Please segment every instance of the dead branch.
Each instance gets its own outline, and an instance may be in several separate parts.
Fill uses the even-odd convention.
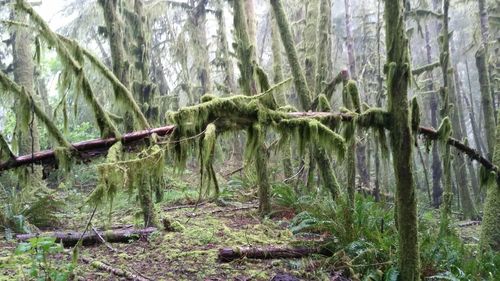
[[[134,274],[123,269],[113,267],[104,263],[100,261],[90,259],[85,257],[81,257],[81,260],[95,268],[101,270],[108,272],[117,276],[126,278],[127,280],[142,281],[150,281],[151,279],[143,277],[139,275]]]

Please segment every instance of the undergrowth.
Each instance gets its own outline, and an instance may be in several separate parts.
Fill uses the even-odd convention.
[[[394,224],[394,210],[391,202],[376,202],[370,197],[365,197],[357,193],[354,214],[354,224],[353,228],[355,241],[349,241],[345,225],[345,206],[342,201],[334,202],[321,194],[298,196],[289,185],[277,184],[273,186],[274,202],[282,208],[293,209],[296,214],[290,223],[289,228],[295,235],[313,234],[331,237],[322,244],[333,253],[321,267],[322,269],[341,270],[353,280],[397,280],[397,230]],[[447,237],[439,237],[439,222],[436,215],[432,211],[422,210],[419,217],[420,249],[422,264],[422,275],[428,280],[495,280],[500,274],[498,267],[500,263],[500,253],[488,252],[480,259],[477,254],[477,244],[467,244],[455,233]]]

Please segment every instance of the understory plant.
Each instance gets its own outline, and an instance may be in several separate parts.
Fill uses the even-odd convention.
[[[23,242],[18,245],[15,252],[15,256],[24,262],[20,266],[22,280],[57,281],[71,280],[71,276],[76,264],[76,255],[74,256],[73,261],[67,262],[56,258],[57,255],[61,255],[64,250],[62,244],[56,243],[56,239],[52,237],[35,237],[28,240],[28,242]],[[21,259],[21,257],[25,257],[25,259]]]

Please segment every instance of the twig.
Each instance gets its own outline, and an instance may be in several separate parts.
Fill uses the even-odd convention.
[[[184,205],[181,205],[169,207],[162,209],[165,211],[170,211],[179,209],[190,208],[195,206],[197,204],[188,204]],[[206,203],[208,202],[202,202],[197,205],[200,206],[207,204]]]
[[[285,183],[292,179],[296,177],[301,173],[305,166],[306,165],[302,165],[300,169],[299,169],[297,173],[290,177],[283,180],[284,184]]]
[[[110,245],[105,240],[99,233],[95,228],[95,227],[92,226],[92,229],[93,231],[97,236],[102,243],[109,249],[113,252],[114,252],[118,251],[115,249]]]
[[[222,176],[225,178],[226,178],[238,172],[242,171],[245,167],[246,166],[243,166],[239,168],[233,171],[232,171],[225,175]]]

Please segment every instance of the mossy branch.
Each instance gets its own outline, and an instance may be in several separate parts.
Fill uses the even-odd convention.
[[[100,71],[103,76],[107,78],[110,83],[119,90],[114,93],[121,95],[117,98],[126,104],[133,112],[139,122],[142,129],[151,128],[146,118],[142,112],[139,106],[135,100],[132,93],[129,90],[114,74],[110,69],[106,66],[96,57],[87,50],[81,47],[79,47],[83,55]],[[58,35],[59,39],[60,39],[67,44],[74,47],[79,45],[74,41],[61,35]]]
[[[78,89],[82,91],[86,100],[92,108],[97,123],[101,131],[101,135],[105,137],[110,136],[120,136],[120,134],[108,115],[96,99],[90,84],[86,77],[81,64],[71,53],[66,44],[61,41],[56,33],[52,31],[46,22],[36,13],[32,7],[23,0],[16,0],[16,8],[23,11],[29,15],[32,21],[34,21],[40,28],[40,35],[47,41],[49,45],[53,46],[60,57],[64,66],[76,77],[77,85]],[[74,50],[77,54],[81,54],[81,49],[77,46],[73,46],[78,48]]]
[[[435,68],[439,67],[441,65],[440,61],[435,61],[435,62],[412,69],[412,75],[417,76],[425,72],[431,71]]]
[[[65,139],[62,133],[51,120],[46,114],[44,110],[34,101],[32,93],[23,87],[19,85],[14,81],[7,76],[3,71],[0,71],[0,86],[7,92],[13,92],[17,95],[16,98],[19,98],[22,104],[29,105],[27,108],[32,110],[34,113],[47,129],[50,136],[54,138],[59,145],[69,149],[73,146]]]

